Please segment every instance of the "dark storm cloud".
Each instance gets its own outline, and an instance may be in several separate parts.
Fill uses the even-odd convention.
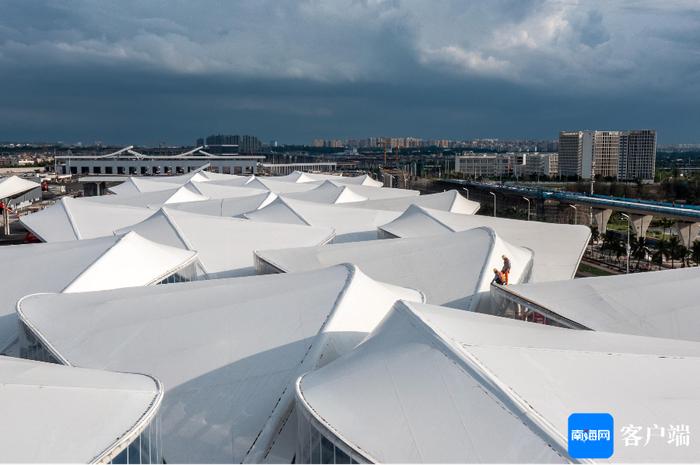
[[[195,138],[214,132],[246,132],[287,142],[307,142],[314,137],[354,137],[389,134],[429,137],[553,137],[563,128],[657,127],[663,142],[700,140],[696,131],[700,117],[691,109],[699,103],[697,78],[700,17],[691,3],[657,5],[554,2],[429,2],[369,1],[333,2],[56,2],[0,2],[0,139],[107,141],[117,143],[192,143]]]

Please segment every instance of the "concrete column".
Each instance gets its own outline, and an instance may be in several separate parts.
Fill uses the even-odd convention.
[[[630,222],[632,226],[634,232],[637,238],[645,237],[649,226],[654,216],[650,215],[630,214]]]
[[[606,232],[608,222],[612,213],[612,209],[608,209],[592,208],[592,213],[594,221],[597,227],[600,234],[604,235]]]
[[[8,207],[9,199],[4,199],[3,204],[3,232],[5,236],[9,236],[10,232],[9,212]]]
[[[678,232],[680,236],[681,242],[685,247],[690,247],[700,231],[700,223],[694,222],[676,221],[676,227]]]

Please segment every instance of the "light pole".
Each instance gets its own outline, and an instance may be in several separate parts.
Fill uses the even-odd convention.
[[[496,211],[496,194],[493,192],[489,192],[489,194],[493,196],[493,216],[495,217],[497,216]]]
[[[527,221],[530,221],[530,199],[526,197],[522,197],[527,203]]]
[[[627,219],[628,228],[627,229],[627,233],[626,256],[626,273],[629,274],[630,256],[631,249],[630,240],[630,231],[631,227],[630,222],[630,216],[624,213],[621,213],[622,216]]]
[[[574,209],[574,224],[577,224],[577,207],[575,205],[571,204],[569,204],[569,208],[570,207]]]
[[[466,198],[467,198],[468,201],[469,199],[469,189],[465,187],[463,187],[463,190],[465,190],[467,194]]]

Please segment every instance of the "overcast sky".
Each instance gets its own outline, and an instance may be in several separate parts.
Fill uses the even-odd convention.
[[[151,144],[162,142],[188,144],[210,133],[247,133],[288,143],[309,142],[314,138],[348,138],[381,135],[452,138],[556,138],[561,129],[602,129],[657,128],[660,143],[700,142],[700,3],[696,1],[542,1],[534,0],[410,1],[392,0],[286,1],[67,1],[0,0],[0,140],[43,140]]]

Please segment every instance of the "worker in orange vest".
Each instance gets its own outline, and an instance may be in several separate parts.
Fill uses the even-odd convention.
[[[509,278],[509,274],[511,269],[511,263],[509,259],[506,255],[502,255],[503,265],[503,266],[501,270],[501,274],[503,275],[504,285],[508,285]]]

